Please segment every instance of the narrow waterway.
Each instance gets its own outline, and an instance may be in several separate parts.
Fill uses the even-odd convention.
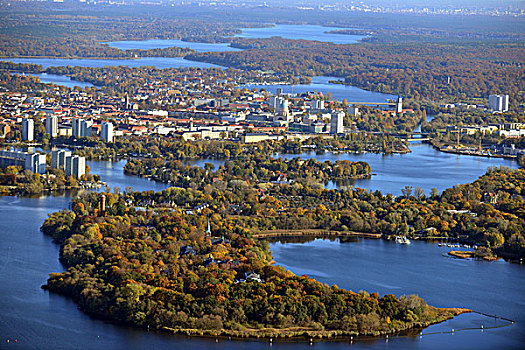
[[[464,306],[520,320],[514,326],[491,330],[408,338],[404,337],[392,338],[387,342],[383,339],[357,343],[354,348],[429,349],[440,347],[491,349],[496,344],[503,344],[505,348],[518,348],[524,335],[523,325],[524,297],[522,287],[525,281],[523,267],[501,261],[494,263],[454,260],[440,256],[444,250],[433,244],[419,243],[407,247],[377,240],[364,240],[353,243],[317,241],[304,244],[272,244],[276,262],[299,274],[306,273],[324,282],[356,290],[364,289],[392,294],[418,293],[436,306]],[[43,196],[32,198],[0,197],[0,304],[0,331],[2,344],[16,340],[19,347],[27,349],[117,348],[136,349],[148,347],[158,349],[178,348],[213,349],[267,349],[269,344],[258,341],[234,341],[184,337],[113,325],[91,318],[78,310],[76,304],[67,298],[46,292],[39,287],[45,282],[49,273],[64,270],[58,260],[58,246],[40,232],[39,227],[49,213],[69,207],[70,198],[66,193],[59,196]],[[123,174],[124,161],[118,162],[88,162],[93,173],[98,173],[108,185],[124,189],[129,186],[137,190],[163,190],[167,185]],[[463,315],[454,320],[428,328],[425,332],[457,329],[482,323],[489,324],[493,320],[477,315]],[[295,349],[310,348],[306,342],[275,343],[272,348]],[[314,345],[318,349],[339,349],[349,345],[344,342],[321,342]]]
[[[500,321],[475,314],[468,314],[424,330],[423,337],[397,337],[354,343],[354,349],[433,349],[445,347],[467,349],[522,349],[525,339],[525,273],[523,266],[500,261],[492,263],[443,257],[444,249],[432,243],[415,242],[407,247],[380,240],[359,240],[351,242],[315,240],[307,243],[271,243],[275,261],[298,274],[307,274],[323,282],[358,291],[362,289],[383,294],[417,293],[434,306],[464,307],[517,320],[514,326],[492,329],[488,327],[503,325]],[[49,273],[64,270],[58,260],[59,247],[38,230],[48,214],[68,207],[71,199],[67,193],[55,196],[41,196],[32,198],[0,197],[0,348],[18,347],[25,349],[141,349],[145,348],[160,349],[186,348],[203,349],[312,349],[307,342],[274,342],[273,346],[263,341],[196,338],[177,336],[109,324],[92,318],[79,311],[75,303],[64,297],[46,292],[39,287],[45,282]],[[505,160],[453,155],[441,153],[424,144],[413,144],[411,154],[387,156],[373,154],[357,155],[303,153],[301,157],[322,160],[350,159],[370,162],[374,175],[370,180],[360,180],[351,185],[398,194],[403,186],[423,187],[427,193],[434,186],[440,191],[455,184],[473,181],[491,166],[517,166],[515,162]],[[97,67],[108,65],[153,66],[159,68],[196,66],[204,68],[217,66],[175,58],[146,58],[134,60],[102,60],[44,59],[13,59],[9,61],[41,64],[45,67],[71,65]],[[138,191],[166,189],[167,185],[123,174],[124,161],[114,162],[88,162],[93,173],[99,174],[108,185],[123,190],[129,186]],[[336,98],[359,99],[364,102],[365,95],[349,96],[351,89],[319,80],[315,89],[330,88]],[[320,349],[347,349],[350,343],[346,342],[314,342],[313,347]],[[343,35],[332,34],[339,40],[350,40]],[[341,88],[345,95],[336,95],[334,88]],[[450,332],[464,328],[475,328],[475,330]],[[373,98],[389,98],[379,95],[369,95]],[[201,165],[207,161],[197,161],[196,165]],[[298,155],[279,155],[292,158]],[[285,32],[275,34],[287,37]],[[312,86],[304,88],[314,90]]]

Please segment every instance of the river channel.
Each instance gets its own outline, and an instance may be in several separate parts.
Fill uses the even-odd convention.
[[[374,292],[396,294],[417,293],[436,306],[465,307],[518,320],[517,324],[507,327],[492,329],[488,327],[507,323],[475,314],[463,315],[453,320],[425,329],[422,337],[392,337],[388,342],[384,339],[356,342],[353,348],[430,349],[440,347],[489,349],[494,348],[519,348],[525,338],[524,299],[525,272],[523,266],[502,261],[493,263],[445,258],[441,254],[446,250],[431,243],[414,242],[412,246],[401,246],[379,240],[361,240],[350,242],[317,240],[307,243],[271,243],[276,262],[299,274],[307,274],[324,282],[358,291],[362,289]],[[43,196],[32,198],[0,197],[0,329],[3,345],[16,339],[21,347],[31,349],[51,348],[56,349],[93,348],[136,349],[148,347],[158,349],[191,347],[197,349],[267,349],[269,344],[257,341],[234,341],[183,337],[113,325],[92,318],[79,311],[75,303],[67,298],[44,291],[39,287],[46,282],[48,272],[58,272],[64,270],[58,260],[58,246],[40,232],[39,227],[49,213],[68,207],[70,198],[67,194],[55,196]],[[123,174],[124,161],[116,162],[89,162],[92,172],[99,174],[109,186],[124,189],[129,186],[140,191],[165,189],[167,185]],[[348,342],[322,342],[313,344],[318,349],[338,349],[348,346]],[[272,348],[293,349],[309,348],[306,342],[275,343]],[[453,335],[450,329],[478,328],[482,323],[486,330],[456,331]],[[435,332],[446,332],[446,334],[429,334]]]
[[[271,244],[276,262],[297,274],[306,274],[323,282],[358,291],[363,290],[399,296],[406,293],[417,293],[434,306],[464,307],[513,319],[518,323],[507,327],[494,328],[508,323],[476,314],[466,314],[449,321],[425,329],[422,336],[384,338],[365,341],[353,341],[353,349],[433,349],[447,347],[454,349],[522,349],[525,339],[525,273],[523,265],[509,263],[501,260],[493,263],[453,259],[441,256],[446,250],[433,243],[417,242],[407,247],[380,240],[357,240],[351,242],[314,240],[301,243],[287,243],[275,242]],[[109,324],[83,314],[70,299],[40,289],[50,272],[61,272],[63,268],[58,259],[59,247],[38,230],[48,214],[68,207],[71,197],[66,194],[26,198],[0,197],[0,348],[47,349],[141,349],[145,348],[158,349],[311,349],[346,349],[351,344],[349,340],[342,342],[321,342],[311,345],[306,342],[275,342],[271,345],[264,341],[197,338],[178,336]],[[405,185],[420,186],[428,193],[434,186],[440,191],[457,183],[473,181],[491,166],[517,167],[515,162],[498,159],[452,155],[438,152],[423,143],[411,144],[412,154],[385,156],[375,154],[347,155],[304,153],[303,158],[360,160],[369,162],[375,175],[369,180],[360,180],[351,185],[398,194]],[[150,65],[158,68],[198,66],[205,68],[213,65],[187,61],[181,58],[146,58],[137,60],[111,60],[11,59],[15,62],[44,64],[44,68],[53,65],[103,66],[108,65]],[[124,161],[114,162],[88,162],[92,172],[99,175],[110,187],[124,189],[129,186],[138,191],[166,189],[167,185],[123,174]],[[313,81],[329,88],[335,87],[325,81]],[[206,160],[193,163],[202,166]],[[217,167],[222,162],[213,161]],[[288,157],[297,155],[278,155]]]

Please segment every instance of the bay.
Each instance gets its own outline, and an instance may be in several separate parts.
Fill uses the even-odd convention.
[[[293,25],[277,24],[272,27],[260,28],[241,28],[242,33],[236,35],[236,37],[240,37],[250,39],[277,37],[281,37],[286,39],[303,40],[309,40],[327,42],[338,44],[353,44],[367,36],[361,35],[352,35],[328,33],[329,31],[349,29],[353,28],[346,28],[312,25]]]
[[[324,282],[357,290],[366,289],[383,293],[419,293],[432,304],[439,306],[464,306],[520,320],[517,325],[493,330],[450,333],[417,337],[393,337],[387,342],[383,338],[353,344],[356,349],[382,348],[397,349],[432,349],[446,344],[455,348],[491,349],[496,343],[510,349],[519,347],[523,334],[523,291],[524,273],[521,265],[514,265],[501,261],[494,263],[458,260],[441,257],[443,250],[436,245],[416,242],[409,247],[378,240],[364,240],[353,243],[317,241],[305,244],[285,243],[273,243],[271,247],[276,261],[299,274],[306,273]],[[58,260],[58,246],[40,232],[39,227],[49,213],[68,207],[70,199],[68,193],[55,196],[38,196],[34,198],[0,197],[0,316],[0,332],[3,342],[17,340],[21,348],[29,349],[116,348],[136,349],[149,348],[162,349],[191,347],[197,349],[268,349],[266,341],[245,340],[235,341],[221,339],[178,336],[109,324],[92,318],[81,312],[72,300],[40,289],[49,272],[59,272],[64,269]],[[123,190],[130,185],[136,190],[163,190],[167,185],[123,174],[124,161],[116,162],[88,162],[92,172],[97,174],[112,187],[118,186]],[[453,320],[431,327],[423,332],[447,331],[484,323],[488,326],[492,320],[474,315],[463,315]],[[307,342],[275,342],[272,348],[297,349],[309,347]],[[348,342],[321,342],[314,345],[320,349],[332,349],[347,348]]]
[[[172,68],[186,68],[195,67],[204,69],[207,68],[221,68],[221,66],[203,62],[199,62],[187,60],[182,57],[166,58],[168,57],[144,57],[146,58],[128,59],[80,59],[58,58],[5,58],[1,60],[15,63],[34,64],[42,65],[44,70],[55,65],[55,67],[62,66],[97,67],[116,66],[138,67],[145,66],[155,67],[159,69]]]
[[[192,49],[198,52],[219,52],[240,51],[242,50],[230,46],[229,43],[212,43],[190,42],[180,40],[170,39],[160,40],[162,39],[154,39],[156,40],[132,41],[123,41],[105,42],[110,46],[122,50],[139,49],[143,50],[156,49],[160,49],[172,47],[187,48]]]
[[[94,87],[94,85],[90,83],[74,80],[66,76],[52,74],[44,73],[37,74],[25,73],[25,75],[29,75],[41,78],[40,79],[41,83],[51,83],[56,85],[65,86],[71,88],[79,87],[82,88],[90,87]]]
[[[411,152],[406,154],[398,154],[386,155],[373,153],[357,154],[346,153],[336,154],[328,152],[320,154],[313,152],[307,152],[299,154],[275,154],[274,157],[308,159],[312,158],[322,162],[328,160],[332,162],[339,160],[364,161],[370,164],[373,176],[369,179],[362,179],[343,182],[327,182],[324,188],[333,189],[343,186],[353,186],[375,191],[379,190],[384,194],[391,193],[397,195],[401,194],[401,189],[406,186],[421,187],[428,196],[432,188],[437,188],[439,192],[459,184],[463,184],[474,181],[485,173],[489,167],[506,166],[510,168],[518,168],[518,163],[513,160],[450,154],[438,151],[428,144],[420,142],[410,142],[410,148]]]
[[[325,76],[317,76],[311,78],[311,84],[288,85],[284,84],[244,84],[239,87],[241,88],[264,90],[275,94],[279,88],[284,94],[300,94],[308,92],[320,92],[325,96],[329,93],[331,93],[333,98],[339,101],[346,99],[348,103],[355,102],[363,102],[370,103],[374,102],[378,103],[382,103],[388,100],[394,100],[398,97],[394,95],[369,91],[353,86],[329,83],[332,81],[339,81],[341,78]]]

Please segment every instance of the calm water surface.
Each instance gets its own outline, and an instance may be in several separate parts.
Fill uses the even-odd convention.
[[[251,84],[245,84],[240,86],[240,88],[246,88],[250,89],[257,88],[259,91],[263,89],[272,93],[275,94],[278,89],[282,89],[283,93],[292,94],[297,93],[299,94],[307,92],[321,92],[325,95],[331,93],[334,99],[341,101],[345,98],[348,103],[355,102],[383,102],[397,98],[397,96],[364,90],[357,87],[339,84],[332,84],[328,82],[340,80],[340,78],[324,76],[312,77],[311,84],[289,85],[283,85],[277,84],[273,85]]]
[[[335,43],[336,44],[354,44],[366,36],[360,35],[350,35],[334,34],[326,33],[329,31],[347,29],[347,28],[326,27],[315,25],[275,25],[274,27],[262,28],[242,28],[242,33],[235,36],[239,37],[251,39],[276,37],[278,36],[286,39],[305,40],[310,40]]]
[[[500,314],[520,321],[517,325],[502,329],[427,336],[420,338],[399,337],[387,342],[383,339],[354,344],[354,348],[433,349],[447,344],[457,348],[491,349],[497,344],[509,348],[518,348],[523,335],[523,292],[524,274],[521,266],[503,262],[489,263],[454,260],[441,257],[442,249],[434,245],[417,243],[408,247],[397,246],[387,242],[371,240],[340,244],[320,240],[305,244],[272,244],[276,261],[299,274],[306,273],[322,281],[356,290],[365,289],[382,293],[418,293],[436,306],[467,306],[477,310]],[[67,195],[32,198],[0,197],[0,297],[0,340],[5,348],[8,340],[18,339],[20,349],[97,349],[101,348],[124,349],[152,348],[157,349],[183,348],[208,349],[269,349],[268,343],[253,341],[232,341],[174,336],[108,324],[91,318],[78,310],[76,304],[69,299],[41,290],[40,286],[45,283],[49,272],[61,272],[63,268],[58,260],[58,246],[40,232],[39,227],[49,213],[68,207],[70,199]],[[123,191],[128,185],[137,190],[162,190],[168,186],[136,177],[122,175],[124,161],[114,162],[88,162],[93,173],[97,173],[112,187],[119,186]],[[464,315],[454,320],[428,328],[428,332],[476,325],[482,322],[487,325],[491,320],[473,315]],[[305,342],[274,343],[273,349],[306,349],[311,347]],[[349,343],[323,342],[314,344],[317,349],[340,349],[348,347]]]
[[[68,66],[91,67],[120,66],[135,67],[148,66],[155,67],[159,69],[172,68],[187,68],[191,67],[206,68],[220,68],[220,66],[208,63],[191,61],[185,59],[181,57],[168,58],[164,57],[144,57],[146,58],[130,59],[74,59],[52,58],[23,58],[1,59],[15,63],[34,64],[42,65],[44,69],[54,66]]]
[[[65,86],[70,88],[79,87],[83,88],[88,87],[94,87],[94,85],[90,83],[74,80],[66,76],[45,73],[37,74],[25,74],[34,76],[39,77],[42,83],[51,83],[57,85]]]
[[[516,349],[524,347],[525,337],[525,265],[506,263],[502,260],[491,263],[479,261],[448,258],[441,255],[452,249],[439,247],[435,244],[415,241],[410,245],[399,245],[390,241],[361,239],[351,243],[342,243],[338,240],[333,241],[318,239],[307,243],[271,243],[274,258],[279,264],[299,275],[306,274],[322,282],[330,284],[336,283],[340,287],[356,291],[363,290],[399,296],[406,294],[418,294],[432,305],[442,307],[466,307],[480,312],[507,317],[518,322],[513,326],[489,330],[461,331],[454,334],[424,336],[422,339],[405,338],[392,340],[388,345],[375,343],[378,348],[438,348],[445,347],[467,349],[481,348],[486,349]],[[450,321],[428,328],[422,333],[449,332],[466,327],[477,328],[508,324],[488,317],[468,313]]]
[[[235,35],[237,37],[251,39],[276,37],[276,36],[288,39],[296,39],[311,40],[335,43],[336,44],[354,44],[366,36],[358,35],[351,35],[333,34],[327,33],[328,31],[345,29],[344,28],[328,27],[313,25],[282,25],[278,24],[273,27],[261,28],[241,28],[242,33]],[[161,49],[171,47],[190,48],[199,52],[214,52],[241,51],[241,49],[233,48],[227,43],[209,43],[187,42],[181,40],[169,39],[153,39],[155,40],[133,41],[124,41],[106,42],[109,46],[123,50],[136,49],[148,50],[149,49]]]
[[[160,49],[172,47],[187,48],[192,49],[198,52],[218,52],[237,51],[241,51],[241,49],[234,48],[229,45],[229,43],[211,43],[189,42],[174,39],[166,40],[156,39],[158,40],[132,41],[124,41],[106,42],[110,46],[122,50],[139,49],[143,50],[156,49]]]
[[[379,190],[383,193],[390,193],[398,195],[405,186],[422,187],[427,195],[433,188],[437,188],[440,192],[457,184],[463,184],[474,181],[480,176],[486,173],[487,168],[493,166],[506,166],[512,168],[518,168],[517,161],[494,158],[476,157],[444,153],[433,149],[430,145],[418,142],[410,144],[411,153],[386,155],[372,153],[360,154],[338,154],[328,153],[318,154],[314,152],[298,154],[275,154],[276,157],[292,158],[299,157],[306,159],[314,158],[322,162],[329,159],[332,163],[338,160],[363,161],[369,163],[372,169],[372,178],[349,181],[341,183],[328,182],[325,187],[329,189],[337,188],[342,185],[359,187],[371,190]]]

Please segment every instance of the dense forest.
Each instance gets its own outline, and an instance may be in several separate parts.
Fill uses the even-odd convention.
[[[244,237],[239,229],[213,217],[211,232],[207,233],[202,228],[207,217],[186,215],[181,210],[135,210],[137,199],[150,200],[160,195],[171,197],[177,193],[167,189],[164,194],[146,196],[130,192],[105,193],[105,204],[101,206],[99,194],[91,193],[77,199],[73,202],[73,211],[62,211],[52,214],[42,226],[42,231],[61,243],[60,258],[67,268],[65,272],[51,274],[44,288],[73,297],[83,310],[98,317],[125,324],[185,333],[264,337],[295,336],[323,337],[365,334],[375,335],[392,333],[411,328],[420,328],[466,311],[462,309],[439,309],[428,306],[420,297],[370,294],[363,292],[356,293],[320,283],[306,276],[296,276],[280,267],[272,266],[268,243]]]
[[[296,75],[325,75],[345,78],[346,83],[366,89],[386,93],[394,93],[417,99],[439,100],[446,98],[454,100],[470,97],[485,97],[492,93],[502,92],[515,95],[524,90],[523,82],[524,72],[521,67],[525,54],[520,44],[480,43],[464,44],[416,42],[408,44],[401,39],[388,43],[364,43],[353,45],[344,45],[302,40],[292,40],[274,37],[267,39],[236,39],[231,45],[247,49],[239,52],[205,53],[190,54],[186,58],[244,69],[256,69],[292,72]]]
[[[108,160],[126,157],[157,158],[163,157],[167,159],[184,161],[202,159],[232,160],[241,155],[270,155],[278,153],[285,154],[298,154],[308,150],[320,153],[326,152],[351,153],[372,152],[389,154],[395,151],[403,153],[409,151],[406,143],[392,136],[376,135],[364,132],[351,133],[344,137],[340,137],[336,139],[319,137],[307,139],[303,141],[295,140],[267,141],[256,144],[242,144],[238,142],[223,140],[182,141],[179,137],[133,136],[118,138],[115,143],[106,143],[96,138],[81,138],[77,139],[61,137],[51,140],[56,145],[69,145],[76,148],[75,153],[93,160]]]
[[[291,182],[308,180],[318,182],[345,180],[370,177],[371,171],[369,164],[365,162],[353,162],[345,160],[338,160],[334,163],[329,161],[321,162],[314,159],[303,160],[299,158],[287,159],[267,157],[261,154],[253,155],[243,154],[225,162],[224,166],[214,172],[211,164],[203,168],[188,166],[177,160],[165,162],[163,158],[154,158],[145,160],[132,159],[125,165],[125,173],[142,176],[147,176],[159,181],[169,182],[176,186],[184,187],[199,181],[209,183],[219,178],[223,181],[236,180],[251,182]]]
[[[240,210],[242,215],[230,217],[248,236],[263,231],[290,229],[294,230],[309,229],[379,233],[386,237],[400,234],[423,239],[433,238],[459,240],[491,249],[494,253],[513,258],[525,257],[525,232],[524,194],[525,169],[492,169],[472,184],[458,185],[439,194],[435,189],[427,195],[421,188],[405,187],[402,191],[403,195],[399,197],[377,191],[371,192],[361,189],[330,191],[324,190],[322,181],[313,174],[295,179],[289,183],[277,182],[270,183],[264,178],[259,179],[250,164],[244,170],[229,161],[214,172],[211,163],[203,168],[182,165],[177,162],[164,164],[156,160],[133,160],[125,167],[131,172],[143,173],[143,169],[153,177],[180,187],[175,203],[179,206],[192,207],[206,202],[220,213],[231,213],[232,205]],[[184,192],[183,187],[195,191],[191,195]],[[249,176],[246,181],[237,174]],[[191,202],[185,202],[183,198],[189,198]],[[165,198],[157,198],[161,203]],[[157,162],[157,168],[152,167]]]
[[[273,70],[279,74],[306,77],[318,75],[330,75],[345,78],[346,83],[375,91],[398,94],[416,99],[438,100],[443,98],[456,100],[471,97],[486,97],[491,93],[508,93],[523,101],[523,34],[519,30],[523,20],[517,17],[459,16],[427,16],[320,13],[313,14],[292,9],[276,11],[260,8],[221,10],[215,8],[184,6],[171,8],[138,6],[105,7],[103,12],[84,5],[63,4],[20,6],[12,4],[3,11],[0,27],[0,57],[40,56],[59,57],[117,57],[178,56],[249,70]],[[259,39],[243,39],[232,36],[241,32],[238,28],[267,26],[269,23],[316,24],[367,29],[375,34],[354,45],[339,45],[328,43],[277,38]],[[164,49],[123,51],[104,44],[110,40],[183,39],[188,41],[229,42],[245,51],[217,53],[198,53],[174,47]]]

